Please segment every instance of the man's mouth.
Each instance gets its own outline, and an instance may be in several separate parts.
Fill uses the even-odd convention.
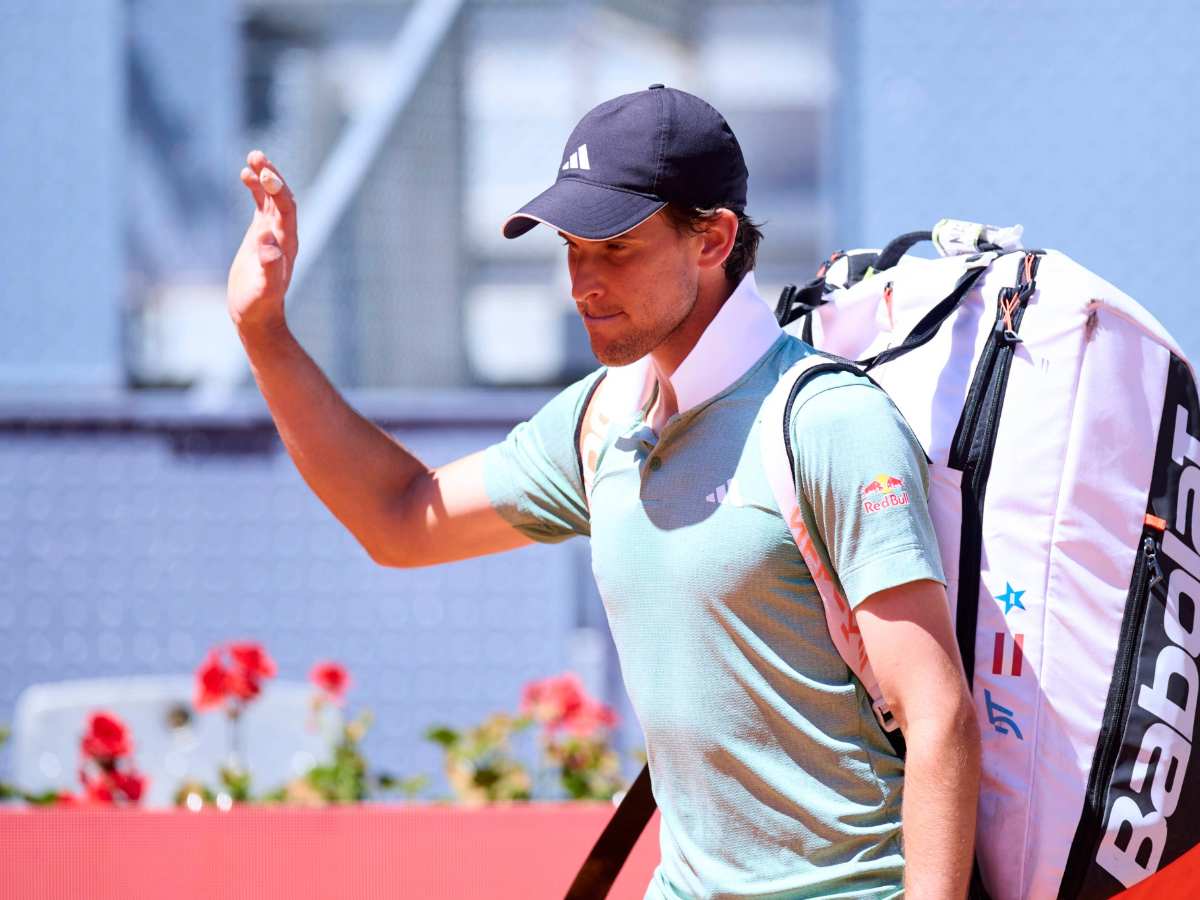
[[[587,311],[581,310],[580,313],[585,322],[596,322],[596,323],[614,320],[624,314],[619,311],[609,313],[605,313],[598,311]]]

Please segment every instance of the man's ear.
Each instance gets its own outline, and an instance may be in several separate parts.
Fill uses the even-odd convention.
[[[738,228],[738,216],[729,209],[721,208],[710,218],[705,221],[705,229],[699,236],[701,240],[701,247],[698,262],[701,268],[708,269],[719,267],[725,262],[733,248]]]

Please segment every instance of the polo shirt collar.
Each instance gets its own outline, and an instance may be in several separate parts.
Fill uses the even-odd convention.
[[[758,292],[753,272],[748,272],[702,334],[696,344],[672,375],[665,377],[652,365],[659,380],[668,382],[674,394],[678,413],[682,414],[719,394],[745,374],[767,351],[782,333],[774,314]]]

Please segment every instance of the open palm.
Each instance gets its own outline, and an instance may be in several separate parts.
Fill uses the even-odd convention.
[[[284,323],[284,299],[298,250],[296,206],[293,194],[274,166],[261,151],[255,150],[248,155],[246,167],[241,170],[240,179],[251,193],[255,206],[253,216],[231,266],[227,286],[227,301],[229,314],[239,329],[276,326]]]

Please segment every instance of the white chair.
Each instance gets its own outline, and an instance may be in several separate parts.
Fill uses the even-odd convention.
[[[78,775],[81,739],[91,712],[104,709],[117,715],[132,732],[135,766],[150,779],[143,807],[170,807],[175,791],[184,779],[198,779],[215,787],[220,766],[228,757],[231,747],[230,721],[221,710],[198,713],[191,707],[195,679],[189,675],[174,676],[141,676],[67,681],[30,685],[18,697],[12,736],[13,782],[24,791],[82,790]],[[308,683],[270,680],[244,713],[239,726],[240,759],[252,775],[252,794],[260,794],[283,784],[316,763],[328,761],[341,727],[341,715],[329,704],[323,709],[317,732],[309,731],[310,701],[315,689]]]

